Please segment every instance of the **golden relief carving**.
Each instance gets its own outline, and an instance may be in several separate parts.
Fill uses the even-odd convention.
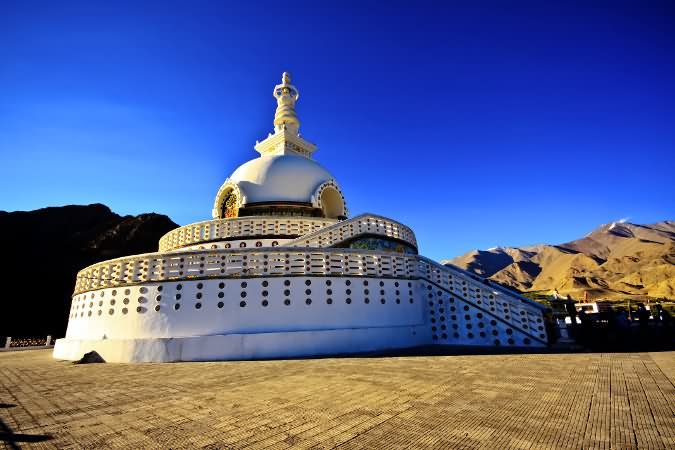
[[[224,202],[224,218],[231,218],[238,217],[237,196],[236,194],[232,192],[226,198]]]

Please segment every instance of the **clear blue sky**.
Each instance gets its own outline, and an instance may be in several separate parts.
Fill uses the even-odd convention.
[[[213,198],[222,181],[240,164],[256,156],[252,145],[271,131],[275,102],[270,94],[282,71],[290,71],[302,95],[298,107],[304,137],[320,146],[315,158],[333,172],[345,191],[351,213],[374,212],[402,221],[415,229],[422,253],[436,259],[451,257],[474,248],[565,241],[579,237],[600,224],[628,217],[631,222],[646,223],[675,218],[675,8],[672,2],[503,2],[255,2],[187,1],[183,2],[23,1],[0,1],[0,210],[29,210],[51,205],[104,203],[120,214],[163,213],[182,225],[209,218]]]

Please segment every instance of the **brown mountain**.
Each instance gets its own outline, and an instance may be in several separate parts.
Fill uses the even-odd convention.
[[[151,213],[134,216],[118,216],[102,203],[83,206],[76,205],[46,208],[33,211],[0,212],[0,237],[2,285],[0,297],[3,311],[0,315],[0,336],[43,336],[49,334],[59,337],[64,336],[76,274],[80,269],[102,260],[157,250],[159,237],[178,226],[166,216]]]
[[[586,291],[591,299],[662,298],[675,299],[675,221],[664,221],[655,224],[645,225],[616,222],[600,226],[581,239],[558,245],[543,244],[520,248],[509,247],[486,250],[476,250],[442,263],[455,265],[481,276],[524,292],[570,295],[577,299],[583,298]]]

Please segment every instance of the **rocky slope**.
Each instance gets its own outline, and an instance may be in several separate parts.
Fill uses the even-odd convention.
[[[84,206],[53,207],[24,212],[0,212],[0,246],[2,253],[0,265],[2,276],[0,327],[0,336],[41,335],[51,334],[59,337],[64,335],[76,273],[83,268],[98,261],[139,253],[157,251],[159,237],[178,226],[166,216],[155,214],[143,214],[136,216],[120,216],[114,213],[105,205],[93,204]]]
[[[452,264],[523,292],[536,292],[546,294],[558,293],[571,296],[576,299],[582,299],[585,291],[591,299],[601,298],[616,299],[653,297],[675,299],[675,221],[665,221],[649,225],[642,225],[617,222],[600,226],[581,239],[558,245],[539,244],[535,246],[518,248],[510,247],[492,249],[484,251],[476,250],[450,260],[443,261],[444,264]]]

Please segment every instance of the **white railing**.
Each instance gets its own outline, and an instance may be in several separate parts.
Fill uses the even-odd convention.
[[[332,225],[315,231],[310,234],[299,237],[285,245],[291,247],[303,247],[322,248],[334,246],[340,242],[350,239],[357,236],[371,234],[384,236],[406,242],[417,248],[417,242],[413,231],[408,227],[400,223],[384,217],[373,214],[367,213]]]
[[[415,275],[418,260],[416,256],[348,249],[307,249],[283,247],[272,248],[220,250],[163,253],[153,253],[115,259],[96,264],[86,268],[79,272],[76,279],[75,294],[102,288],[147,282],[168,281],[184,279],[220,277],[247,277],[311,275],[369,276],[392,277],[411,277]]]
[[[509,322],[539,339],[545,339],[542,317],[544,306],[492,284],[474,279],[461,271],[446,267],[420,256],[336,248],[309,249],[284,247],[272,248],[201,251],[140,255],[108,261],[91,266],[78,273],[74,295],[98,289],[146,283],[195,279],[312,276],[369,277],[425,280],[430,294],[440,288],[468,302],[499,319]]]
[[[423,257],[419,256],[418,276],[434,283],[444,289],[482,309],[487,312],[514,324],[523,331],[531,334],[538,339],[545,340],[546,336],[542,316],[545,306],[493,283],[483,280],[478,280],[471,277],[469,273],[452,266],[445,266]]]
[[[491,302],[498,304],[503,297],[513,307],[542,309],[542,305],[495,285],[473,279],[460,271],[439,264],[420,256],[336,248],[310,249],[276,247],[272,248],[179,252],[167,254],[147,254],[110,260],[87,267],[77,274],[75,294],[97,289],[138,283],[214,277],[218,278],[311,275],[369,276],[415,278],[425,278],[462,297],[486,303],[489,308]]]
[[[455,266],[449,266],[441,264],[424,257],[419,257],[423,262],[428,264],[428,267],[425,266],[425,270],[432,273],[435,278],[434,281],[447,288],[456,287],[458,281],[463,290],[465,286],[469,291],[473,290],[475,293],[479,289],[492,292],[493,296],[500,295],[515,299],[520,303],[540,309],[546,309],[546,306],[536,302],[518,293],[507,289],[497,284],[484,279],[477,279],[468,272]]]
[[[181,227],[167,233],[159,240],[159,252],[165,252],[200,243],[235,238],[250,238],[264,236],[300,236],[309,234],[336,223],[336,219],[299,217],[255,216],[237,218],[219,219],[199,222]]]
[[[365,214],[346,221],[327,226],[330,222],[318,222],[317,227],[325,227],[286,244],[285,247],[229,250],[219,249],[146,254],[120,258],[99,263],[86,268],[78,273],[75,293],[106,287],[135,283],[199,277],[260,276],[298,273],[295,269],[301,266],[305,271],[316,267],[305,264],[298,265],[299,260],[305,261],[311,254],[315,258],[324,258],[318,272],[306,272],[321,275],[333,274],[332,270],[351,275],[360,275],[351,271],[353,267],[359,268],[375,257],[379,261],[388,261],[392,258],[410,258],[394,254],[371,252],[361,250],[331,249],[324,248],[359,235],[381,235],[404,241],[416,247],[415,236],[411,229],[395,221],[371,214]],[[211,237],[214,233],[203,234],[204,230],[220,221],[208,221],[193,225],[203,230],[199,236],[182,237],[182,245]],[[295,226],[303,226],[302,221],[294,219],[260,221],[260,225],[281,228],[281,224],[287,222]],[[254,222],[233,226],[241,233],[252,232],[247,227]],[[397,271],[382,276],[402,276]],[[222,235],[224,230],[220,227],[217,231]],[[411,270],[403,275],[412,276]],[[312,226],[305,220],[305,227]],[[308,251],[303,247],[312,247]],[[296,250],[300,246],[304,250]]]

